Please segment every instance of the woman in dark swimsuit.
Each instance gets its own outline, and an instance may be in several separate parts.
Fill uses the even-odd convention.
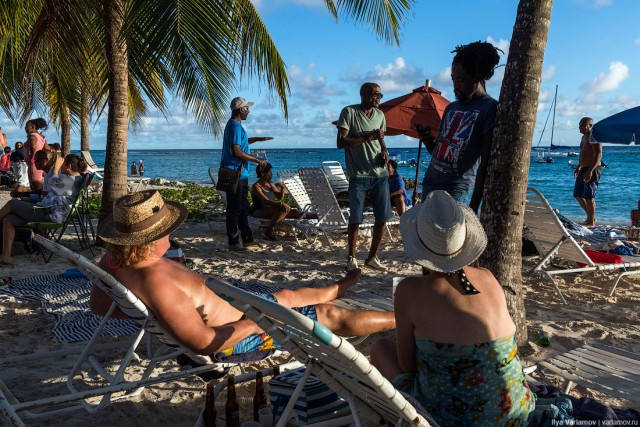
[[[292,209],[283,199],[287,191],[284,184],[277,184],[272,182],[272,166],[268,162],[263,169],[259,164],[256,168],[256,173],[259,180],[251,186],[252,204],[250,208],[250,214],[257,218],[272,219],[265,233],[266,239],[275,241],[278,240],[274,230],[275,226],[286,218],[302,218],[303,212],[297,209]]]

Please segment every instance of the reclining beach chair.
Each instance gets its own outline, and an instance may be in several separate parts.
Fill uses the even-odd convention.
[[[592,343],[570,351],[557,355],[552,358],[536,363],[545,369],[540,372],[543,376],[546,370],[558,375],[565,379],[563,392],[568,394],[572,386],[576,384],[616,397],[626,399],[632,402],[640,402],[640,355],[598,343]]]
[[[312,204],[312,210],[318,214],[318,222],[313,226],[319,233],[324,234],[328,242],[329,246],[333,249],[329,233],[346,231],[348,227],[348,222],[345,217],[346,212],[341,209],[331,187],[327,177],[321,168],[300,168],[299,173],[300,177],[306,189]],[[360,225],[360,229],[372,228],[374,224],[374,218],[370,215],[364,215],[364,222]],[[393,241],[389,226],[399,224],[399,218],[395,217],[386,223],[386,228],[390,239]]]
[[[62,395],[45,397],[27,402],[20,402],[0,380],[0,408],[15,425],[24,425],[18,413],[23,413],[26,417],[35,418],[62,413],[83,408],[91,413],[104,407],[113,401],[139,395],[145,386],[207,372],[216,372],[221,376],[233,363],[214,363],[209,356],[197,355],[184,348],[158,324],[153,313],[130,291],[113,277],[84,257],[73,252],[61,245],[37,235],[33,238],[39,244],[65,258],[80,270],[114,300],[97,329],[82,351],[73,367],[66,377],[66,385],[70,392]],[[101,362],[98,357],[104,350],[97,342],[106,324],[117,308],[142,326],[131,342],[119,363],[113,360],[106,363]],[[9,363],[21,363],[25,360],[50,359],[55,356],[68,356],[74,352],[61,350],[52,352],[18,356],[0,359],[0,366]],[[160,362],[177,358],[184,355],[196,363],[184,366],[180,369],[153,376],[156,367]],[[146,334],[147,360],[146,367],[142,370],[138,348]],[[160,340],[160,344],[154,350],[151,339],[152,334]],[[50,407],[37,412],[32,409]],[[95,385],[96,378],[100,385]]]
[[[338,161],[323,161],[322,164],[322,169],[326,175],[333,190],[335,194],[343,192],[347,192],[349,188],[349,182],[344,171],[340,162]]]
[[[382,426],[384,420],[398,425],[425,426],[431,425],[406,398],[370,364],[366,356],[359,352],[345,339],[335,335],[323,325],[290,309],[212,278],[207,280],[206,285],[236,308],[243,312],[300,362],[306,366],[306,370],[276,427],[283,427],[289,419],[298,396],[309,374],[315,376],[348,402],[352,414],[345,418],[322,423],[325,425],[349,425],[355,420],[355,425],[361,425],[361,420],[368,419]]]
[[[91,221],[87,222],[88,218],[88,186],[92,180],[92,175],[88,174],[85,177],[75,199],[70,200],[71,205],[71,209],[66,219],[62,222],[48,221],[37,222],[35,221],[25,224],[24,227],[30,229],[34,232],[54,241],[58,243],[71,225],[74,230],[81,248],[84,249],[91,248],[92,243],[90,237],[93,232],[93,227]],[[54,253],[39,248],[39,252],[43,257],[45,264],[49,262]],[[34,205],[34,209],[41,209],[47,207],[39,207]]]
[[[621,278],[625,276],[640,274],[640,257],[622,256],[624,263],[610,264],[602,264],[596,263],[590,259],[581,247],[565,228],[544,196],[536,188],[529,187],[527,190],[524,217],[524,235],[533,242],[541,259],[532,269],[530,273],[539,273],[545,276],[552,284],[563,303],[567,303],[555,280],[554,276],[587,272],[616,274],[615,280],[607,295],[612,296]],[[563,269],[551,265],[554,258],[576,263],[575,267]]]
[[[92,158],[90,151],[82,150],[81,152],[81,156],[85,161],[90,171],[97,173],[100,178],[102,178],[102,177],[99,172],[104,172],[104,168],[99,167],[96,163]]]

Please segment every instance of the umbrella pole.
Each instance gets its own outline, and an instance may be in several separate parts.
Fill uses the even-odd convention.
[[[422,141],[418,139],[419,143],[416,170],[414,186],[414,191],[412,197],[412,205],[414,206],[416,205],[417,193],[419,174],[421,161],[421,157]]]

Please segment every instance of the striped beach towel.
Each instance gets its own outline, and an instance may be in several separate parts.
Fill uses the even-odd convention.
[[[0,294],[5,294],[22,299],[40,302],[45,313],[51,314],[55,317],[52,331],[55,337],[61,342],[76,342],[90,339],[102,320],[102,316],[97,316],[90,311],[89,302],[91,285],[87,277],[66,277],[62,274],[49,276],[40,276],[12,281],[9,286],[0,287]],[[139,331],[139,325],[130,320],[124,320],[110,319],[107,324],[104,331],[105,335],[117,336],[128,335]]]

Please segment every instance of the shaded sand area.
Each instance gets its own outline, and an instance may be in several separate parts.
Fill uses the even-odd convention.
[[[538,276],[525,277],[526,301],[530,345],[520,348],[524,366],[595,340],[623,349],[640,353],[640,278],[624,278],[612,298],[605,296],[611,281],[584,275],[567,280],[558,279],[569,305],[562,305],[553,288]],[[260,240],[260,233],[255,233],[263,248],[241,253],[227,251],[224,222],[215,223],[213,235],[205,223],[186,223],[172,236],[181,244],[187,258],[193,260],[198,271],[250,280],[255,279],[281,287],[321,286],[337,279],[343,274],[346,262],[346,236],[334,236],[334,251],[321,239],[313,243],[303,241],[303,248],[298,247],[291,236],[283,236],[279,243]],[[195,376],[181,380],[147,387],[140,397],[118,402],[94,415],[81,411],[40,421],[28,421],[27,425],[110,425],[125,426],[152,425],[158,426],[193,425],[204,405],[205,382]],[[51,333],[53,318],[43,313],[39,304],[0,295],[0,357],[62,348],[70,344],[59,344]],[[417,275],[421,271],[404,257],[399,233],[396,227],[392,243],[385,234],[379,255],[390,269],[391,273],[382,273],[364,267],[362,281],[356,288],[365,288],[381,295],[390,296],[393,276]],[[31,379],[32,375],[47,382],[58,380],[69,368],[74,358],[68,357],[61,362],[57,360],[27,367],[13,366],[2,370],[2,378],[9,378],[8,385],[25,392],[19,396],[42,397],[42,385]],[[15,257],[15,267],[1,268],[0,276],[11,276],[15,279],[63,273],[70,266],[55,255],[49,265],[32,255],[23,255]],[[572,395],[596,397],[611,405],[629,407],[631,403],[574,386]],[[253,385],[240,387],[239,399],[245,421],[250,417]],[[551,346],[546,348],[534,343],[540,329],[550,334]],[[359,259],[363,262],[368,246],[368,237],[359,240]],[[357,347],[366,354],[376,337],[372,337]],[[73,250],[78,248],[74,235],[62,242]],[[219,414],[224,412],[224,394],[217,402]],[[0,198],[1,205],[8,199],[8,192],[1,191]],[[160,369],[172,368],[173,362],[165,362]],[[83,255],[91,257],[87,250]]]

